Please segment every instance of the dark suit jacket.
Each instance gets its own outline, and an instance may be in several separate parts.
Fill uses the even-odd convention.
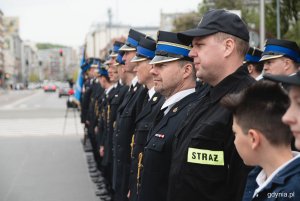
[[[232,113],[228,110],[220,105],[220,100],[227,94],[237,93],[253,84],[256,81],[241,67],[235,72],[228,76],[215,86],[210,88],[197,104],[193,113],[175,134],[175,139],[173,144],[172,161],[169,177],[168,201],[183,201],[187,200],[192,201],[204,200],[217,201],[240,201],[242,196],[247,174],[249,170],[244,164],[237,152],[234,145],[234,136],[232,132]]]
[[[112,164],[113,158],[113,133],[114,129],[113,127],[115,123],[116,125],[117,110],[119,106],[122,102],[127,91],[128,91],[128,87],[118,84],[116,88],[112,89],[109,93],[106,99],[106,103],[105,108],[106,118],[104,124],[105,124],[104,128],[103,135],[101,142],[101,145],[104,146],[104,154],[102,162],[102,165],[105,166],[109,164],[109,163]]]
[[[128,186],[129,180],[130,158],[130,154],[131,150],[130,145],[132,136],[134,132],[135,126],[135,120],[137,116],[140,112],[142,108],[143,101],[146,95],[147,91],[142,85],[138,84],[134,88],[127,93],[122,103],[118,109],[118,113],[116,126],[113,137],[114,160],[113,165],[113,186],[116,193],[115,194],[116,199],[126,200],[127,194],[129,189]]]
[[[168,179],[171,157],[172,143],[175,136],[174,135],[176,131],[181,124],[187,117],[191,113],[194,106],[194,103],[197,98],[197,93],[192,93],[181,100],[174,105],[171,109],[153,129],[149,133],[144,152],[143,161],[143,168],[141,181],[141,185],[138,196],[138,201],[164,201],[166,200],[168,184]]]
[[[136,126],[134,134],[134,143],[132,149],[131,160],[130,177],[129,182],[130,196],[129,201],[133,201],[137,200],[137,174],[138,170],[139,154],[143,153],[148,134],[153,125],[153,123],[159,111],[165,100],[166,99],[159,94],[160,93],[155,93],[151,99],[145,104],[143,109],[136,119]]]

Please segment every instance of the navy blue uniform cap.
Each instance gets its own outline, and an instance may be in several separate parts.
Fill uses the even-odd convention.
[[[191,47],[186,43],[182,41],[178,40],[177,33],[162,31],[158,31],[157,42],[156,50],[155,53],[155,57],[151,60],[150,64],[155,64],[173,61],[178,60],[183,60],[192,61],[192,60],[188,55],[190,51]]]
[[[124,43],[117,41],[115,41],[113,45],[112,51],[110,55],[108,56],[113,57],[117,57],[119,50],[124,44]]]
[[[191,43],[194,37],[199,37],[206,36],[220,32],[226,33],[235,36],[244,40],[245,41],[249,42],[249,32],[247,27],[243,20],[237,15],[226,10],[222,9],[214,9],[216,10],[211,10],[204,14],[203,18],[202,18],[197,27],[197,28],[178,33],[178,35],[179,39],[186,42]]]
[[[104,67],[100,67],[99,69],[98,67],[98,72],[99,76],[108,76],[108,72],[106,68]]]
[[[124,59],[123,61],[122,58],[124,54],[124,52],[120,52],[120,50],[116,59],[116,64],[115,62],[114,66],[123,65],[125,65]]]
[[[291,59],[297,63],[300,63],[300,51],[299,47],[296,42],[292,41],[275,39],[268,39],[266,42],[264,50],[262,56],[261,61],[283,57],[287,57]]]
[[[102,61],[98,58],[94,58],[90,57],[92,58],[88,58],[85,63],[81,66],[82,71],[85,72],[91,68],[98,68],[100,66],[101,62]]]
[[[244,59],[244,63],[259,63],[260,60],[262,55],[262,51],[260,49],[253,47],[249,47],[249,49]]]
[[[139,42],[138,47],[137,45],[137,49],[136,56],[130,61],[133,62],[137,62],[141,61],[150,60],[154,58],[155,54],[156,46],[156,42],[153,38],[149,37],[145,37],[147,38],[142,38]]]
[[[127,40],[125,44],[126,45],[124,45],[118,50],[121,51],[136,51],[137,46],[139,41],[140,41],[141,38],[145,38],[146,36],[146,35],[140,32],[133,29],[130,29],[129,32]]]

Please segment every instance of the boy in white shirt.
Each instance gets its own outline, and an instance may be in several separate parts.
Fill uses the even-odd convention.
[[[243,201],[258,200],[300,200],[300,156],[298,152],[292,152],[290,145],[292,135],[288,126],[281,121],[282,117],[289,105],[289,101],[288,97],[282,88],[278,85],[274,83],[265,81],[255,83],[255,84],[242,92],[238,94],[233,94],[223,98],[222,105],[232,111],[234,116],[233,123],[233,130],[235,134],[235,145],[239,154],[246,165],[257,166],[248,175],[246,187],[244,192]]]

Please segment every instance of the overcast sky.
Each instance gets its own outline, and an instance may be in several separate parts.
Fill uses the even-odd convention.
[[[112,8],[113,23],[128,24],[134,26],[159,26],[160,14],[161,9],[164,13],[196,11],[198,4],[202,0],[0,0],[0,8],[5,16],[18,16],[20,21],[20,35],[23,40],[29,40],[37,42],[47,42],[56,43],[73,46],[77,46],[82,44],[87,33],[91,25],[97,22],[108,22],[107,9]]]

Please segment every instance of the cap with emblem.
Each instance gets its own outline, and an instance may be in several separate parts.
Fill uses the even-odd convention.
[[[178,33],[178,35],[179,39],[186,42],[191,43],[194,37],[200,37],[209,35],[214,34],[220,32],[226,33],[237,37],[249,42],[249,32],[247,27],[243,20],[237,15],[233,13],[223,9],[214,9],[216,10],[211,10],[204,14],[203,18],[202,18],[197,27],[197,28]]]
[[[141,38],[137,47],[137,49],[136,56],[130,61],[133,62],[138,62],[142,61],[149,60],[153,59],[155,55],[156,45],[156,44],[155,40],[150,37],[145,37],[147,38]]]
[[[108,56],[113,57],[117,57],[119,50],[124,44],[124,43],[117,41],[115,41],[113,45],[112,51],[110,55]]]
[[[98,58],[90,58],[91,62],[91,68],[99,68],[101,64],[101,60]]]
[[[125,64],[124,60],[122,60],[124,53],[125,52],[120,52],[120,50],[116,59],[116,64],[115,62],[114,66],[122,65],[126,65]]]
[[[155,53],[155,57],[151,60],[150,64],[155,64],[173,61],[178,60],[183,60],[192,61],[192,60],[188,55],[190,51],[191,47],[186,43],[179,40],[177,36],[177,33],[163,31],[159,31],[158,33],[157,40],[157,44]]]
[[[136,49],[140,39],[146,37],[146,35],[133,29],[130,29],[129,32],[127,40],[125,44],[126,45],[124,45],[118,50],[121,51],[136,51]]]
[[[99,58],[88,58],[85,63],[81,66],[82,71],[85,72],[91,68],[97,68],[99,67],[101,62]]]
[[[296,42],[292,41],[275,39],[268,39],[266,42],[264,50],[262,56],[261,61],[283,57],[287,57],[291,59],[297,63],[300,63],[300,51],[299,47]]]
[[[106,68],[105,67],[101,67],[99,68],[98,69],[98,75],[100,76],[104,76],[108,77],[108,72]]]
[[[300,72],[299,70],[296,74],[289,76],[275,75],[267,74],[263,75],[264,78],[270,80],[283,83],[283,84],[292,85],[300,86]]]
[[[250,47],[244,59],[244,63],[257,63],[259,62],[261,58],[262,52],[260,49],[254,47]]]

